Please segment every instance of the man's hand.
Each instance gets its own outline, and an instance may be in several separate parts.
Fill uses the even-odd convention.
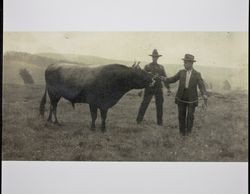
[[[167,92],[167,96],[170,96],[172,93],[170,89],[168,89]]]
[[[163,76],[159,76],[159,78],[162,80],[160,81],[167,82],[167,77]]]
[[[153,87],[154,86],[156,81],[155,80],[154,78],[151,83],[150,82],[149,87]]]
[[[207,108],[207,103],[208,99],[207,95],[203,95],[204,104]]]

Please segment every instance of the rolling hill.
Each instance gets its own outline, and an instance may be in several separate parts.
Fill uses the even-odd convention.
[[[110,59],[95,56],[81,55],[68,54],[50,53],[42,53],[32,54],[23,52],[19,52],[9,51],[4,54],[3,64],[4,78],[4,83],[22,84],[22,81],[19,75],[19,71],[22,67],[28,69],[34,78],[36,84],[44,84],[44,71],[46,67],[50,64],[54,63],[65,62],[74,63],[82,65],[102,65],[116,63],[127,65],[132,65],[134,61],[129,61]],[[202,66],[198,64],[195,64],[194,68],[201,72],[203,77],[207,83],[211,83],[213,85],[213,89],[220,90],[223,86],[223,81],[228,80],[232,87],[232,89],[247,90],[248,86],[248,71],[247,67],[232,68],[220,67],[214,67]],[[172,76],[179,70],[183,68],[183,65],[179,64],[164,64],[168,76]],[[149,62],[141,61],[142,67]]]

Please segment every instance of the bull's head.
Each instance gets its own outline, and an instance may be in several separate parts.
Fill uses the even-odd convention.
[[[147,87],[151,87],[153,86],[155,82],[154,78],[152,74],[145,71],[146,70],[141,69],[140,64],[139,66],[140,62],[141,61],[137,62],[135,61],[133,65],[132,66],[133,72],[132,81],[131,79],[134,88],[137,89],[139,89]]]

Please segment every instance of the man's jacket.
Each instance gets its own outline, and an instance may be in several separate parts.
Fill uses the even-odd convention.
[[[188,94],[189,102],[193,102],[193,103],[196,107],[198,104],[198,98],[197,85],[202,95],[206,95],[206,90],[203,79],[202,78],[200,73],[193,69],[191,75],[189,82],[188,89]],[[178,89],[176,94],[175,103],[179,104],[177,103],[181,102],[181,98],[182,99],[185,87],[186,79],[186,70],[185,69],[181,70],[175,75],[175,76],[167,78],[166,81],[166,83],[173,83],[179,80],[179,84]]]

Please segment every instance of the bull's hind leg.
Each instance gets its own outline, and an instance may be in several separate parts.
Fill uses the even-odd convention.
[[[50,107],[50,111],[48,119],[48,121],[50,121],[51,123],[52,119],[52,114],[54,115],[54,119],[55,119],[54,123],[59,125],[59,123],[57,117],[57,105],[61,97],[60,96],[55,94],[56,93],[51,93],[49,90],[48,92],[50,99],[50,103],[51,103]]]
[[[55,119],[54,123],[60,125],[59,121],[58,123],[57,114],[57,104],[59,100],[58,100],[56,104],[53,105],[53,114]]]
[[[101,127],[102,132],[106,132],[106,124],[105,124],[107,116],[107,110],[105,109],[100,109],[102,122]]]
[[[97,107],[94,105],[89,105],[92,119],[91,126],[91,130],[95,130],[95,122],[97,118]]]
[[[52,113],[53,107],[54,106],[50,105],[50,110],[49,115],[47,120],[48,122],[52,122]]]

